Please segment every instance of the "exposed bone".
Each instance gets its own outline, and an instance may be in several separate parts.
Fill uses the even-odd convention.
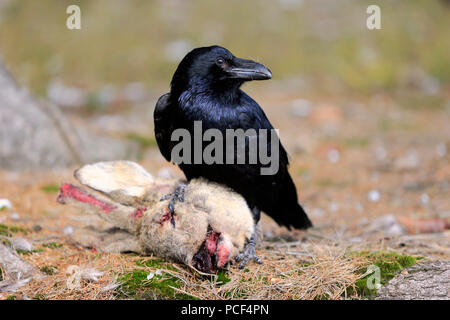
[[[87,231],[78,230],[73,234],[74,239],[84,245],[108,252],[119,252],[132,251],[144,254],[152,253],[160,257],[174,259],[207,272],[223,267],[242,250],[254,231],[254,225],[251,213],[245,201],[241,196],[222,186],[200,179],[190,181],[185,190],[184,202],[177,202],[173,217],[168,209],[169,200],[159,201],[164,195],[173,191],[180,181],[155,179],[139,165],[129,161],[98,162],[82,167],[75,172],[75,177],[89,189],[68,184],[63,184],[58,197],[58,202],[73,204],[90,213],[94,213],[115,226],[118,230],[97,231],[91,228]]]

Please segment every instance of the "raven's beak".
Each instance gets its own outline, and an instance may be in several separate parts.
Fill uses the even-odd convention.
[[[272,78],[272,73],[268,68],[261,64],[251,60],[242,59],[238,58],[234,58],[233,63],[227,71],[228,77],[231,78],[246,80],[264,80]]]

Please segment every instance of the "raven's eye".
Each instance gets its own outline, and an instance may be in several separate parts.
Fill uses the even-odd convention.
[[[216,59],[216,63],[217,65],[221,65],[225,62],[223,58],[220,57]]]

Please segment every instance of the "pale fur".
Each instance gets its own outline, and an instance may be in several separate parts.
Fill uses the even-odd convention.
[[[117,227],[128,231],[130,238],[125,240],[126,236],[122,232],[119,237],[113,232],[99,234],[97,238],[97,249],[110,252],[137,251],[141,253],[151,253],[164,258],[171,258],[190,265],[193,257],[205,240],[209,227],[221,234],[221,240],[230,247],[230,260],[243,250],[245,245],[255,231],[252,215],[244,199],[238,194],[223,186],[201,179],[191,180],[185,190],[184,202],[175,202],[175,228],[169,223],[160,223],[167,210],[169,200],[159,201],[162,196],[174,190],[180,181],[155,179],[149,174],[143,173],[143,168],[134,163],[121,161],[97,163],[83,167],[76,171],[75,176],[82,184],[100,192],[105,195],[94,195],[104,201],[114,204],[116,208],[107,214],[95,206],[65,199],[97,214]],[[133,219],[133,213],[138,208],[144,208],[142,217]],[[85,237],[91,243],[95,240],[91,229]],[[74,237],[83,244],[83,235],[78,231]]]

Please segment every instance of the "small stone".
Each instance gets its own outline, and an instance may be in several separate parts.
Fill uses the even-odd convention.
[[[380,200],[380,192],[377,190],[371,190],[368,194],[368,199],[372,202],[376,202]]]
[[[418,167],[419,167],[420,163],[418,155],[416,151],[414,150],[409,150],[406,155],[397,159],[395,163],[396,167],[399,169],[414,169]]]
[[[315,209],[311,210],[311,215],[315,217],[322,217],[324,215],[324,211],[322,209],[318,208],[313,208]]]
[[[333,202],[329,204],[329,210],[332,212],[336,212],[339,208],[339,204],[338,204],[334,202]]]
[[[271,283],[280,283],[281,281],[281,279],[279,278],[272,278],[270,279]]]
[[[380,217],[373,221],[368,229],[369,232],[376,231],[380,231],[387,235],[388,236],[397,236],[405,234],[405,230],[403,228],[397,221],[397,220],[393,214],[390,214]]]
[[[150,280],[156,275],[152,272],[150,272],[147,276],[147,280]]]
[[[71,226],[66,226],[65,228],[64,226],[63,233],[66,235],[70,235],[74,232],[74,228]]]
[[[447,152],[447,148],[445,144],[443,143],[439,143],[436,147],[436,153],[437,153],[439,157],[445,157],[445,156]]]
[[[375,155],[378,160],[384,160],[386,157],[387,156],[387,152],[385,148],[380,146],[375,149]]]
[[[28,252],[33,250],[33,246],[32,245],[27,239],[23,238],[14,238],[11,240],[11,244],[14,249],[17,250],[27,251]]]
[[[39,225],[34,225],[32,228],[33,231],[36,232],[40,232],[42,229],[43,228]]]
[[[0,199],[0,209],[6,208],[11,210],[12,206],[11,202],[7,199]]]
[[[423,193],[422,195],[421,193],[420,200],[423,205],[424,205],[428,204],[430,199],[429,195],[425,193]]]
[[[339,162],[340,158],[340,154],[338,150],[336,149],[332,149],[328,151],[327,155],[328,159],[331,163],[335,163]]]
[[[12,213],[11,213],[10,217],[12,220],[16,220],[16,221],[20,219],[20,215],[18,213],[14,212]]]

